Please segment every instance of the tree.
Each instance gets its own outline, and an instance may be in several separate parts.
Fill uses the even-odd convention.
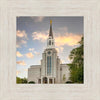
[[[22,83],[27,83],[27,79],[25,78],[20,79],[22,80]]]
[[[27,83],[27,79],[25,78],[16,77],[16,83],[19,84],[23,84]]]
[[[84,46],[84,40],[82,36],[80,43],[79,41],[80,46],[76,48],[73,49],[70,54],[69,57],[72,62],[73,63],[71,63],[67,65],[70,66],[70,80],[74,83],[83,83],[83,71],[84,73],[83,69],[84,63],[83,65],[84,59],[84,54],[83,56],[84,52],[84,48],[83,50]]]
[[[22,83],[22,82],[21,78],[17,77],[16,78],[16,83],[18,84]]]

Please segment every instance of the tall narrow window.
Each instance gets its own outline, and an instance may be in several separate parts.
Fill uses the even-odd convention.
[[[47,75],[51,75],[51,56],[47,56]]]
[[[49,40],[49,45],[51,45],[51,40]]]

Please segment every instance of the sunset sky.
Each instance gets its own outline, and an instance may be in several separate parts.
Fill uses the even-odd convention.
[[[42,58],[42,54],[44,50],[47,46],[47,40],[49,32],[50,24],[50,20],[52,20],[52,25],[53,33],[55,40],[55,48],[57,49],[59,57],[60,58],[62,63],[70,63],[69,57],[70,51],[74,48],[78,46],[78,42],[79,42],[83,34],[83,30],[84,22],[83,17],[17,17],[16,20],[17,24],[16,33],[17,42],[16,40],[16,62],[17,70],[16,72],[17,76],[23,78],[23,77],[27,77],[27,70],[30,66],[31,65],[39,65]]]

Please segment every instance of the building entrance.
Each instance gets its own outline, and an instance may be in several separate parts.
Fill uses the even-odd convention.
[[[43,83],[46,84],[47,84],[47,77],[44,77],[43,79]]]
[[[52,82],[53,84],[52,79],[49,79],[49,83],[52,84]]]

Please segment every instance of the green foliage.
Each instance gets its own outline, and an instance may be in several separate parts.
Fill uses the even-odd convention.
[[[16,83],[19,84],[23,84],[27,83],[27,79],[25,78],[16,77]]]
[[[35,82],[33,81],[31,81],[27,83],[31,84],[35,84]]]
[[[84,74],[83,76],[84,72],[83,70],[84,64],[84,47],[83,36],[80,42],[79,41],[80,46],[72,50],[69,56],[69,57],[72,62],[73,63],[67,65],[70,66],[70,76],[71,74],[70,79],[73,83],[83,83],[84,78],[83,80],[83,78]]]
[[[19,84],[35,84],[35,82],[33,81],[28,82],[26,78],[24,78],[16,77],[16,83]]]

